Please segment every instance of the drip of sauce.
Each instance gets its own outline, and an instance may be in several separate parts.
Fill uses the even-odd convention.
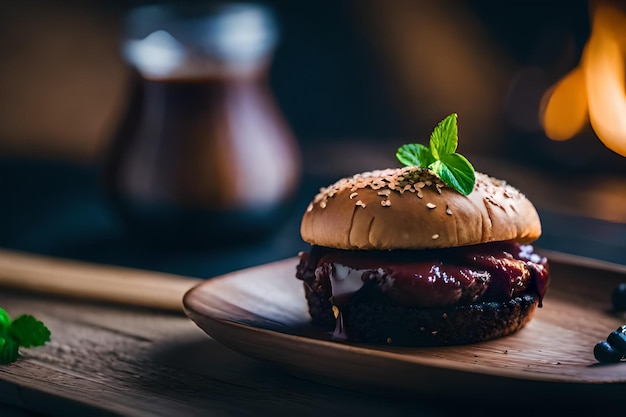
[[[348,338],[347,333],[345,329],[342,311],[340,310],[336,320],[336,323],[335,328],[332,334],[332,338],[339,340],[347,340]]]

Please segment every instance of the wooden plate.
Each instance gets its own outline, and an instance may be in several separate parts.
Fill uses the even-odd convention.
[[[234,350],[257,359],[274,362],[295,375],[329,384],[365,390],[463,398],[511,401],[512,392],[541,401],[587,402],[621,397],[626,387],[626,363],[602,365],[595,360],[593,350],[596,343],[606,338],[610,332],[626,322],[626,316],[611,311],[610,295],[613,289],[619,282],[626,282],[626,267],[555,253],[548,253],[553,278],[542,308],[537,311],[533,320],[516,334],[495,340],[472,345],[437,348],[408,348],[368,345],[335,341],[309,327],[309,317],[301,282],[294,277],[297,260],[293,258],[236,272],[201,283],[185,294],[183,304],[187,315],[210,336]]]

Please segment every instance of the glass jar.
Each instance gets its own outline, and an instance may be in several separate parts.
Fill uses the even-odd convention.
[[[203,5],[146,6],[128,12],[122,48],[123,56],[133,69],[132,90],[125,115],[112,141],[104,165],[104,187],[114,206],[131,230],[149,238],[160,238],[177,243],[215,243],[242,240],[271,233],[289,213],[300,176],[301,165],[298,144],[273,98],[266,80],[277,37],[276,25],[272,13],[261,5],[234,3],[211,3]]]

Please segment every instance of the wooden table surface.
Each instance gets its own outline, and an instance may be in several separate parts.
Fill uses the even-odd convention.
[[[52,332],[52,339],[46,346],[21,350],[21,358],[13,364],[0,366],[0,415],[4,417],[53,416],[235,416],[243,415],[336,416],[356,415],[361,416],[397,415],[426,416],[475,415],[502,415],[503,399],[491,400],[488,393],[470,405],[455,399],[454,393],[463,387],[450,380],[449,402],[416,395],[409,396],[391,392],[359,392],[314,382],[283,372],[273,365],[241,355],[223,346],[204,333],[180,311],[173,308],[156,308],[131,306],[124,304],[46,294],[0,286],[0,303],[13,317],[25,313],[34,315],[46,323]],[[568,404],[556,404],[557,409],[549,409],[518,392],[511,393],[511,408],[506,411],[506,416],[577,415],[582,411],[592,413],[597,410],[568,409]],[[90,266],[63,261],[59,264],[50,263],[50,272],[63,267],[69,276]],[[612,404],[597,404],[600,409],[620,407],[618,401]],[[41,259],[35,258],[24,270],[31,270]],[[108,267],[93,266],[94,271],[104,270]],[[0,252],[0,260],[10,254]],[[131,275],[137,271],[119,270]],[[334,366],[328,362],[319,366]],[[165,277],[156,275],[157,280]]]
[[[210,416],[243,415],[332,415],[342,412],[358,415],[372,415],[381,413],[431,415],[428,408],[415,409],[415,403],[407,399],[396,402],[388,402],[362,394],[329,387],[284,374],[270,365],[242,356],[222,346],[209,337],[183,315],[169,312],[55,298],[14,291],[1,291],[0,304],[14,315],[25,313],[34,314],[48,325],[53,335],[50,343],[40,348],[23,349],[21,360],[7,366],[0,366],[0,403],[49,416]]]

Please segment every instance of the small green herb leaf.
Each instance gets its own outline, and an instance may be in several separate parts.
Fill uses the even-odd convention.
[[[396,154],[397,159],[406,166],[414,166],[427,167],[435,161],[430,149],[420,144],[405,144],[399,148]]]
[[[15,361],[19,356],[19,345],[11,339],[4,339],[0,338],[0,364],[7,364]]]
[[[48,341],[50,340],[50,332],[44,324],[30,315],[22,315],[15,319],[9,328],[9,335],[20,345],[24,347],[42,346]]]
[[[430,138],[430,144],[428,148],[420,144],[407,144],[400,147],[396,154],[397,159],[406,166],[416,166],[430,169],[436,174],[448,185],[464,195],[468,195],[472,192],[475,182],[475,171],[470,162],[463,156],[455,152],[458,144],[457,114],[453,113],[440,122],[433,131]]]
[[[0,308],[0,337],[2,337],[11,324],[11,318],[7,312],[4,309]]]
[[[441,159],[442,155],[455,153],[458,143],[457,113],[453,113],[440,122],[433,131],[430,138],[430,149],[435,159]]]
[[[432,168],[443,181],[464,195],[469,195],[473,190],[475,182],[475,173],[472,165],[466,158],[459,154],[454,153],[446,155],[440,160],[435,162],[439,164],[440,168]]]
[[[0,308],[0,364],[7,364],[19,359],[19,346],[28,347],[41,346],[50,340],[51,333],[49,329],[40,321],[30,315],[22,315],[12,321],[10,316],[4,309]]]

